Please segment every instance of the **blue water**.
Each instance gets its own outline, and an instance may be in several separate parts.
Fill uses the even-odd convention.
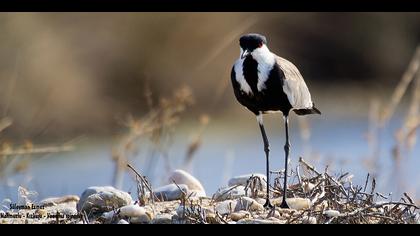
[[[109,139],[101,140],[87,138],[84,143],[76,144],[76,151],[51,155],[40,159],[35,158],[27,171],[23,174],[8,176],[7,180],[0,181],[0,199],[8,198],[17,199],[17,186],[22,185],[39,193],[38,200],[47,197],[68,194],[80,195],[85,188],[96,185],[112,185],[114,170],[114,163],[111,159],[112,147],[116,144]],[[262,142],[258,127],[255,121],[247,118],[242,122],[224,122],[222,126],[217,121],[210,124],[203,136],[203,144],[196,154],[192,166],[192,174],[200,180],[206,189],[207,195],[211,196],[218,188],[227,184],[227,180],[232,176],[255,172],[264,173],[265,169],[265,158],[262,147]],[[300,137],[296,119],[291,120],[291,148],[292,168],[296,167],[297,161],[300,156],[312,163],[321,171],[328,165],[331,174],[349,172],[355,175],[353,183],[363,185],[369,170],[364,163],[370,152],[365,135],[367,131],[367,123],[365,119],[333,119],[312,118],[311,123],[311,139],[305,146]],[[385,194],[392,192],[397,200],[402,192],[407,191],[412,195],[419,195],[420,187],[417,183],[420,178],[420,144],[416,145],[410,154],[404,155],[399,172],[395,172],[394,163],[391,157],[391,149],[394,143],[393,133],[399,125],[400,120],[396,120],[382,133],[381,142],[382,149],[379,161],[380,166],[377,184],[377,190]],[[156,154],[152,159],[148,146],[144,145],[138,156],[130,160],[151,182],[156,187],[164,183],[167,172],[162,157]],[[271,147],[271,170],[279,170],[283,168],[284,160],[283,146],[284,142],[282,120],[277,117],[267,117],[265,121]],[[172,168],[181,168],[190,136],[197,127],[183,126],[174,137],[174,141],[169,150],[170,163]],[[125,174],[122,190],[135,192],[136,186],[131,174]]]

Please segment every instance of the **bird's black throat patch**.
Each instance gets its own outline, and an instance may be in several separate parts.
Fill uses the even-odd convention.
[[[258,87],[257,89],[258,79],[258,62],[251,57],[253,56],[247,56],[244,61],[243,64],[243,74],[246,81],[250,87],[254,95],[258,93]]]
[[[264,84],[264,89],[262,91],[258,91],[258,62],[250,56],[247,56],[243,62],[242,67],[242,72],[245,79],[252,91],[252,95],[242,91],[240,85],[236,80],[235,70],[233,66],[231,73],[231,80],[237,100],[255,114],[257,115],[261,112],[274,111],[281,111],[284,115],[288,115],[292,107],[286,95],[283,90],[283,85],[285,76],[279,65],[275,64],[271,70]]]

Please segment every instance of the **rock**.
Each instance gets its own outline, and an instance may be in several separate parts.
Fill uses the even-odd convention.
[[[89,214],[90,213],[105,212],[131,204],[132,200],[131,196],[127,193],[110,186],[103,187],[99,187],[93,186],[95,187],[90,187],[83,192],[77,205],[78,212],[85,211]]]
[[[214,194],[213,198],[217,201],[223,201],[229,199],[234,199],[245,196],[245,187],[243,186],[237,186],[233,188],[231,187],[227,187],[216,190],[218,191]]]
[[[235,212],[237,201],[235,200],[226,200],[222,202],[216,204],[215,209],[220,215],[231,214],[229,213]]]
[[[236,210],[238,211],[241,210],[260,211],[264,211],[264,209],[263,205],[259,203],[255,200],[251,198],[247,197],[243,197],[237,200]]]
[[[287,198],[286,201],[288,205],[291,209],[299,210],[308,209],[311,207],[311,203],[310,199],[304,198]]]
[[[130,217],[130,223],[137,224],[146,224],[151,222],[154,217],[153,213],[149,211],[148,211],[143,207],[141,207],[137,205],[133,205],[129,206],[126,206],[121,208],[120,215],[123,211],[124,212],[123,215],[124,216]]]
[[[226,200],[217,204],[216,203],[215,209],[218,213],[222,215],[229,214],[233,212],[238,212],[242,210],[249,211],[264,211],[264,209],[263,205],[259,203],[255,200],[251,198],[247,197],[241,197],[241,198],[234,200]]]
[[[277,219],[273,218],[269,218],[271,219],[242,219],[238,221],[237,220],[237,224],[285,224],[286,221],[281,221]]]
[[[124,206],[119,209],[119,215],[123,217],[136,217],[146,215],[146,211],[144,208],[137,205],[127,205],[129,206]]]
[[[154,224],[171,224],[172,222],[172,216],[173,216],[172,214],[164,213],[165,214],[160,214],[155,217],[152,221],[151,223]]]
[[[169,183],[173,183],[173,181],[179,185],[181,184],[185,184],[191,192],[188,194],[193,193],[199,197],[205,197],[206,193],[204,188],[200,182],[195,177],[183,170],[177,169],[172,172],[168,179]]]
[[[181,199],[182,195],[182,192],[183,191],[188,194],[190,191],[187,185],[183,184],[178,184],[178,186],[175,186],[177,185],[173,183],[163,186],[162,186],[153,190],[156,197],[160,200],[167,201],[171,201]],[[180,187],[183,190],[181,192]],[[179,189],[178,187],[179,185]]]
[[[252,176],[256,176],[261,178],[262,182],[263,183],[261,183],[264,189],[266,188],[266,176],[262,174],[256,173],[252,174],[248,174],[237,176],[236,176],[232,178],[228,181],[228,186],[232,187],[233,186],[237,185],[246,186],[247,182],[250,178]]]
[[[240,210],[242,211],[236,212],[234,212],[230,214],[230,218],[234,221],[238,221],[242,219],[247,218],[250,216],[250,213],[246,211]]]
[[[308,209],[311,207],[311,203],[310,199],[304,198],[287,198],[286,201],[290,209],[300,210],[304,209]],[[280,206],[282,202],[282,198],[280,197],[281,198],[276,198],[272,200],[272,204],[279,207]]]
[[[122,219],[120,220],[119,220],[117,224],[129,224],[126,220]]]
[[[40,205],[46,206],[50,206],[67,203],[74,202],[76,203],[79,202],[80,198],[78,196],[74,195],[66,195],[68,196],[58,197],[53,197],[44,199],[39,202]]]
[[[329,217],[336,217],[340,216],[340,212],[336,210],[326,210],[322,213],[325,215]]]
[[[109,224],[116,220],[117,218],[116,213],[113,209],[113,211],[105,212],[101,215],[99,219],[105,223],[105,224]]]

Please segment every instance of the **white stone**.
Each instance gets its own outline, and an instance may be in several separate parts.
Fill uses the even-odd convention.
[[[250,215],[251,214],[247,211],[242,210],[238,212],[234,212],[230,214],[230,218],[234,221],[236,221],[246,218],[248,218]]]
[[[286,201],[288,205],[291,209],[300,210],[305,209],[309,209],[311,207],[311,203],[310,199],[304,198],[287,198]]]
[[[259,211],[263,211],[264,209],[263,205],[259,203],[255,200],[251,198],[247,197],[244,197],[237,199],[237,203],[236,207],[237,211],[242,210]]]
[[[215,209],[218,213],[222,215],[229,214],[233,212],[235,212],[237,201],[235,200],[226,200],[222,202],[216,204]]]
[[[201,197],[205,197],[206,193],[204,188],[200,182],[200,181],[195,178],[195,177],[183,170],[178,169],[173,171],[170,175],[168,179],[169,183],[173,183],[174,180],[178,185],[183,184],[184,184],[188,187],[191,192],[195,193],[195,196]]]
[[[146,210],[144,208],[137,205],[127,205],[129,206],[124,206],[119,209],[119,214],[123,217],[135,217],[142,216],[146,214]]]
[[[341,215],[341,213],[339,211],[335,210],[326,210],[322,213],[325,215],[329,217],[337,217]]]
[[[90,187],[83,192],[77,205],[77,209],[79,212],[83,210],[87,212],[94,211],[104,212],[127,205],[129,205],[133,202],[131,196],[127,193],[110,186],[100,187],[94,186]]]

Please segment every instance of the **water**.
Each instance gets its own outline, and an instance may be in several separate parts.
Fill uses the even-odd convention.
[[[17,199],[17,186],[22,185],[39,193],[39,200],[46,197],[68,194],[80,195],[84,189],[90,186],[111,185],[114,172],[114,163],[111,159],[111,151],[114,144],[111,140],[96,140],[88,139],[86,143],[78,145],[76,150],[72,152],[56,154],[52,156],[34,160],[25,174],[9,176],[7,181],[0,182],[0,199],[6,198]],[[209,197],[220,187],[227,185],[227,180],[232,176],[255,172],[265,173],[265,158],[262,147],[262,142],[256,120],[246,120],[239,122],[212,122],[204,134],[203,139],[203,144],[196,154],[192,167],[192,174],[202,182]],[[291,119],[291,141],[292,145],[291,154],[292,161],[291,165],[294,169],[300,155],[311,162],[321,171],[327,164],[331,173],[340,173],[349,172],[355,175],[353,182],[363,186],[368,170],[364,162],[371,152],[364,137],[367,130],[367,123],[365,119],[331,119],[327,121],[321,118],[312,118],[311,123],[312,132],[309,144],[304,145],[298,133],[297,120]],[[392,192],[396,200],[404,190],[419,195],[420,187],[417,183],[420,178],[419,172],[420,162],[420,145],[416,145],[410,155],[404,156],[399,172],[395,172],[394,163],[391,157],[391,148],[394,143],[393,132],[399,125],[400,120],[396,120],[384,131],[381,144],[383,148],[380,160],[380,175],[377,182],[377,190],[385,194]],[[284,141],[282,122],[278,117],[267,117],[265,121],[271,146],[271,165],[273,171],[283,169],[284,157],[283,149]],[[166,174],[164,159],[157,154],[152,160],[145,157],[150,156],[150,152],[144,151],[130,162],[151,180],[152,185],[156,187],[164,183]],[[177,132],[169,153],[172,168],[181,168],[190,136],[197,127],[183,127]],[[136,192],[136,185],[131,174],[125,174],[123,190],[132,192]],[[149,170],[147,166],[154,166]]]

